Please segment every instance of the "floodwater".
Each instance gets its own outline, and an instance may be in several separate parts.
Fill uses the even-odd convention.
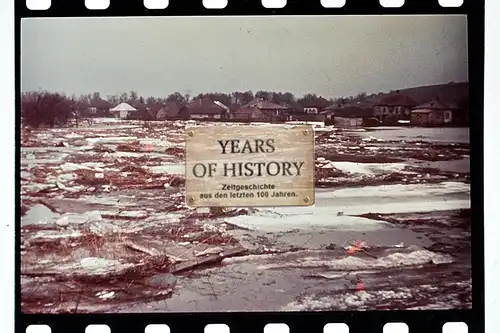
[[[372,136],[385,141],[421,141],[436,142],[459,143],[470,143],[469,134],[469,128],[440,128],[400,127],[386,127],[380,128],[374,127],[376,128],[368,128],[363,132],[357,132],[356,134],[364,138]]]
[[[151,278],[177,281],[172,295],[166,295],[160,302],[137,293],[133,301],[117,298],[104,300],[93,296],[80,304],[79,310],[94,312],[162,312],[342,310],[471,308],[471,271],[470,224],[475,222],[467,215],[470,204],[470,185],[462,178],[444,178],[431,182],[427,172],[469,172],[468,147],[459,147],[460,151],[447,161],[429,161],[413,156],[402,163],[359,163],[351,161],[335,160],[330,163],[345,174],[350,183],[342,187],[316,188],[315,204],[310,207],[283,207],[250,209],[248,215],[202,220],[195,222],[219,225],[223,222],[232,227],[228,231],[250,254],[240,257],[226,258],[219,266],[201,267],[174,277],[160,271]],[[39,166],[56,167],[64,173],[44,177],[47,184],[25,183],[24,188],[34,192],[33,187],[54,186],[53,181],[68,182],[75,171],[84,168],[111,170],[110,165],[117,170],[123,166],[115,161],[124,157],[131,163],[142,163],[151,175],[184,174],[185,167],[179,158],[163,153],[166,147],[182,147],[182,141],[173,141],[174,131],[162,133],[169,141],[157,135],[141,136],[146,130],[139,127],[112,123],[111,127],[99,124],[98,129],[111,129],[84,139],[83,146],[73,146],[69,138],[69,147],[23,147],[22,170],[26,183]],[[164,222],[179,220],[192,212],[183,208],[171,216],[163,208],[178,204],[176,200],[183,196],[181,187],[150,189],[137,186],[109,192],[82,192],[75,198],[61,196],[58,204],[62,211],[73,213],[72,222],[86,224],[87,219],[80,221],[78,215],[97,209],[105,216],[106,211],[125,209],[131,218],[112,222],[124,230],[136,229],[146,237],[149,229],[165,228]],[[404,128],[398,127],[369,129],[354,134],[363,138],[374,137],[382,141],[366,141],[366,148],[393,148],[396,158],[403,140],[412,149],[423,150],[421,145],[408,141],[427,141],[435,143],[468,143],[468,128]],[[384,185],[354,182],[360,179],[406,172],[405,164],[435,168],[439,171],[416,171],[414,183],[396,180]],[[34,224],[54,224],[61,216],[41,204],[34,204],[22,219],[22,227]],[[156,149],[136,152],[117,151],[101,153],[92,151],[92,144],[105,144],[115,150],[117,144],[129,143],[137,141],[146,146],[155,145]],[[363,242],[364,248],[353,253],[346,252],[347,243],[353,240]],[[102,292],[119,294],[127,291],[119,284],[110,284]],[[39,302],[31,311],[56,311],[51,298],[51,306]],[[48,235],[66,238],[71,228],[60,227]],[[144,155],[156,161],[133,162]],[[99,156],[108,159],[111,164],[95,161]],[[51,145],[61,140],[50,137],[47,142]],[[82,160],[77,163],[71,160],[77,153]],[[38,292],[49,295],[53,293],[49,288]],[[72,281],[77,288],[86,289],[77,281]],[[123,212],[108,212],[109,216],[117,216]],[[97,222],[106,226],[108,217]],[[446,146],[442,152],[444,158],[448,154]],[[36,246],[27,244],[26,252]],[[59,290],[54,295],[54,300],[60,297]]]
[[[457,245],[456,254],[430,250],[435,242],[448,242],[467,238],[467,234],[450,226],[445,233],[442,225],[423,224],[413,228],[359,216],[366,213],[403,213],[414,212],[435,214],[436,221],[446,219],[451,211],[470,208],[470,191],[467,184],[450,182],[430,185],[399,185],[329,190],[318,190],[315,207],[291,207],[262,210],[252,215],[227,218],[226,222],[246,229],[233,231],[244,247],[251,248],[257,238],[271,249],[299,249],[276,254],[254,255],[225,259],[221,266],[197,271],[188,277],[179,277],[174,295],[168,299],[141,304],[123,304],[112,310],[129,312],[200,311],[249,311],[350,310],[405,308],[448,308],[467,307],[470,288],[470,252]],[[361,240],[368,244],[367,253],[347,255],[342,245],[351,240]],[[359,291],[353,281],[360,277],[363,281],[365,290]]]

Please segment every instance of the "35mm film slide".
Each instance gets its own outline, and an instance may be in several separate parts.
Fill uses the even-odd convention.
[[[484,333],[483,183],[482,168],[484,5],[482,1],[299,1],[160,1],[63,1],[21,0],[16,3],[16,138],[17,142],[16,193],[16,333],[84,333],[217,333],[240,332],[290,333]]]

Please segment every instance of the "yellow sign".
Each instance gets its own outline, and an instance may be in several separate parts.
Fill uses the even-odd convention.
[[[271,125],[253,126],[194,126],[186,129],[186,188],[187,204],[192,207],[245,207],[268,206],[305,206],[312,205],[315,199],[314,176],[314,132],[311,126]]]

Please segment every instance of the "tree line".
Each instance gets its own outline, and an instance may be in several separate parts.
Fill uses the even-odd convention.
[[[149,109],[157,109],[168,103],[174,102],[181,106],[186,105],[193,100],[208,98],[214,101],[218,101],[234,109],[244,105],[252,101],[256,98],[261,98],[267,101],[282,105],[298,106],[305,107],[314,105],[325,106],[337,103],[349,103],[363,101],[366,97],[366,92],[353,96],[327,99],[311,92],[299,97],[289,92],[258,91],[254,93],[250,91],[239,91],[228,93],[201,93],[195,96],[178,92],[171,93],[165,97],[141,96],[135,91],[125,92],[104,97],[98,92],[78,96],[74,95],[70,96],[61,93],[44,91],[22,93],[21,100],[21,112],[23,124],[35,127],[45,126],[52,127],[68,125],[70,123],[77,126],[82,121],[91,122],[92,116],[109,116],[109,109],[121,103],[128,103],[140,111],[145,112]]]
[[[165,97],[148,97],[138,96],[137,92],[132,91],[129,93],[122,93],[114,95],[109,95],[105,97],[111,104],[116,105],[123,102],[130,103],[138,102],[147,105],[158,103],[163,104],[167,102],[175,102],[184,105],[189,103],[190,101],[204,98],[208,98],[212,100],[216,100],[227,106],[235,105],[240,106],[247,104],[256,98],[261,98],[267,101],[279,104],[296,104],[304,106],[308,104],[316,104],[325,102],[331,104],[343,102],[343,103],[363,101],[366,97],[366,93],[361,93],[355,96],[343,97],[334,99],[330,98],[328,99],[313,93],[308,93],[297,98],[293,93],[287,92],[259,91],[255,93],[251,91],[239,91],[228,93],[221,93],[215,92],[205,93],[201,93],[195,96],[188,94],[182,94],[178,92],[173,93]],[[100,99],[100,93],[96,93],[85,95],[88,100],[96,99]]]

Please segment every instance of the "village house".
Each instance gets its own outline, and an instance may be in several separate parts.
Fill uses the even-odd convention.
[[[245,106],[241,107],[237,110],[232,113],[231,119],[236,121],[245,122],[268,122],[272,121],[270,116],[265,114],[263,111],[256,107],[243,107]]]
[[[182,108],[182,107],[179,103],[173,102],[168,102],[161,106],[160,106],[159,110],[156,112],[155,117],[157,120],[170,120],[181,119],[180,115]]]
[[[229,119],[230,113],[228,107],[218,101],[213,101],[206,97],[204,98],[194,100],[184,107],[179,113],[179,118],[185,119],[198,120],[220,120]]]
[[[252,101],[241,107],[237,111],[233,113],[232,119],[239,121],[271,122],[283,122],[289,120],[289,114],[292,110],[289,107],[266,101],[260,98],[257,98]]]
[[[358,103],[354,104],[338,104],[332,105],[324,109],[321,113],[325,118],[325,125],[334,125],[340,128],[353,128],[366,126],[374,116],[374,111],[372,105],[368,103]]]
[[[137,111],[138,110],[127,103],[122,103],[109,110],[110,113],[116,118],[125,119],[129,118],[129,116]]]
[[[326,108],[330,106],[331,102],[326,99],[321,97],[313,101],[306,101],[302,102],[302,106],[304,114],[318,114],[324,110]]]
[[[410,124],[416,126],[437,126],[448,125],[452,124],[453,118],[453,107],[441,101],[437,100],[433,100],[415,107],[413,109],[411,112],[411,119]]]
[[[94,115],[97,116],[104,116],[108,115],[109,111],[110,110],[112,106],[110,102],[101,98],[94,101],[91,101],[88,109],[89,113]]]
[[[400,120],[410,120],[412,108],[418,104],[414,100],[407,96],[398,92],[387,95],[383,96],[374,106],[374,115],[382,124],[393,125],[398,124]]]
[[[163,104],[159,102],[149,102],[151,103],[146,103],[145,108],[145,110],[143,118],[145,120],[155,120],[157,119],[157,115],[159,111],[163,106]]]

